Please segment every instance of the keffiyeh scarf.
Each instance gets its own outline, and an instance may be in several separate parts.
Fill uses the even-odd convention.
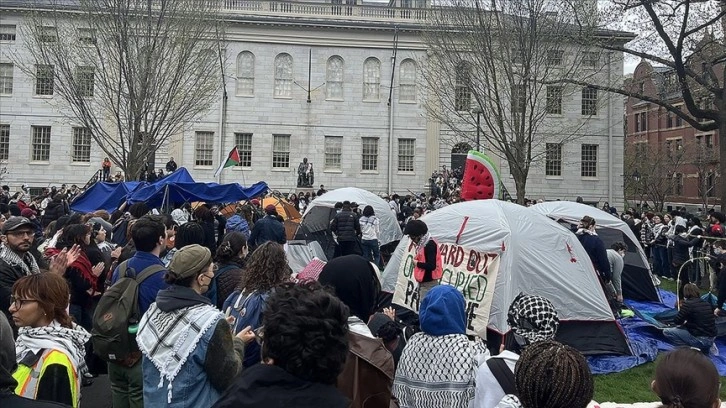
[[[17,254],[5,245],[3,244],[0,248],[0,259],[2,259],[7,263],[12,266],[19,266],[24,270],[25,275],[29,275],[36,274],[40,272],[37,262],[34,256],[30,253],[26,253],[22,258]],[[27,265],[30,264],[30,267]]]
[[[77,370],[79,377],[89,371],[85,362],[85,345],[91,336],[86,330],[73,322],[73,328],[62,327],[59,322],[53,321],[50,325],[36,328],[28,327],[21,327],[16,342],[16,361],[20,362],[29,352],[36,353],[44,349],[51,349],[58,350],[67,355]]]
[[[523,337],[531,343],[553,339],[557,332],[559,325],[559,319],[555,308],[549,300],[541,296],[520,294],[512,303],[508,311],[508,323],[515,333]]]
[[[424,249],[426,245],[431,239],[431,235],[427,231],[427,233],[423,235],[420,239],[418,244],[416,244],[415,252],[418,253],[424,250]]]
[[[168,381],[168,403],[171,403],[172,395],[172,383],[189,356],[195,349],[202,336],[224,316],[219,310],[209,304],[202,304],[163,313],[154,302],[142,317],[136,339],[141,352],[149,359],[160,372],[160,381],[157,388],[162,388],[164,380]]]

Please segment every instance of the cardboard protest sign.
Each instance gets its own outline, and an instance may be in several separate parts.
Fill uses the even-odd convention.
[[[483,253],[456,244],[446,243],[439,243],[442,260],[443,275],[440,283],[455,286],[463,295],[466,301],[467,321],[467,332],[485,338],[490,309],[493,297],[500,260],[500,255],[496,253]],[[415,257],[416,245],[410,241],[402,257],[393,299],[393,303],[397,304],[418,312],[420,300],[418,294],[419,283],[414,278]]]

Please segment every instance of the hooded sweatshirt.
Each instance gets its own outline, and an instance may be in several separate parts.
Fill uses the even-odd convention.
[[[485,345],[482,341],[470,341],[466,335],[466,317],[464,296],[454,287],[449,285],[439,285],[430,290],[421,303],[419,315],[422,332],[418,333],[411,337],[404,350],[397,369],[393,388],[394,396],[398,398],[401,407],[434,408],[440,407],[465,408],[473,401],[475,393],[475,371],[488,355]]]

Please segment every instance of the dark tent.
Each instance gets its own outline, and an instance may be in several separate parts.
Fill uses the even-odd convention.
[[[259,182],[249,187],[245,188],[236,183],[226,184],[221,185],[216,183],[193,183],[172,183],[148,185],[133,192],[128,198],[128,203],[144,202],[151,207],[160,207],[168,204],[198,201],[217,203],[225,203],[251,199],[264,193],[269,188],[265,182]]]
[[[69,207],[74,211],[84,213],[92,212],[98,210],[105,210],[109,212],[115,211],[125,200],[128,194],[146,183],[134,181],[130,182],[113,183],[101,182],[96,183],[73,201]]]

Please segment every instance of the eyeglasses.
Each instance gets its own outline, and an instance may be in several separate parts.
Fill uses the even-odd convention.
[[[32,237],[34,236],[34,232],[32,231],[25,230],[23,231],[9,231],[5,234],[8,235],[16,236],[20,237],[25,236]]]
[[[10,298],[10,304],[15,306],[16,309],[19,309],[23,307],[26,303],[31,302],[37,302],[37,300],[33,299],[23,299],[15,298],[17,297],[11,295]]]

